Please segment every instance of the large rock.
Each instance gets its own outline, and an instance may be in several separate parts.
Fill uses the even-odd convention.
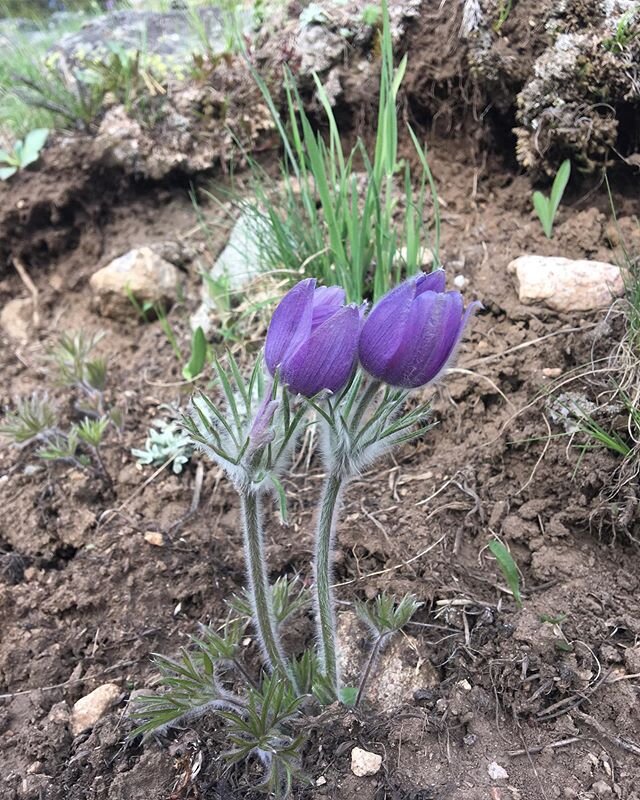
[[[108,711],[120,696],[121,692],[120,688],[111,682],[100,686],[87,695],[79,699],[74,705],[71,713],[70,724],[71,730],[74,736],[92,728]]]
[[[605,307],[611,304],[613,297],[622,295],[624,291],[623,278],[619,266],[605,262],[585,260],[572,260],[561,257],[550,257],[535,255],[526,255],[515,259],[508,266],[508,271],[517,277],[519,300],[525,304],[540,304],[559,312],[588,311]]]
[[[132,294],[140,304],[147,302],[160,303],[167,307],[175,300],[179,282],[179,272],[174,265],[158,256],[149,246],[134,249],[114,260],[91,276],[90,283],[93,293],[93,305],[103,315],[117,318],[135,313],[130,297]]]

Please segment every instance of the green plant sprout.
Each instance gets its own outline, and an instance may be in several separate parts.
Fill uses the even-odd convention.
[[[499,34],[503,26],[507,20],[512,10],[513,0],[498,0],[497,19],[492,23],[492,28],[495,33]]]
[[[49,135],[49,130],[45,128],[33,129],[25,136],[24,140],[16,140],[12,150],[0,149],[0,164],[5,164],[8,166],[0,166],[0,180],[6,180],[13,176],[19,170],[23,169],[37,161]]]
[[[523,606],[520,584],[520,573],[516,563],[512,555],[505,545],[499,539],[494,539],[489,543],[488,547],[495,559],[504,577],[517,605],[520,610]]]
[[[82,417],[79,422],[71,424],[67,430],[62,427],[59,413],[46,394],[34,394],[30,398],[18,400],[14,411],[6,415],[4,423],[0,425],[0,433],[19,446],[36,445],[35,455],[43,460],[64,463],[99,476],[107,486],[112,486],[112,480],[102,457],[102,445],[109,426],[120,427],[121,416],[117,407],[107,407],[105,392],[107,380],[107,364],[105,358],[91,358],[91,352],[103,334],[88,335],[79,332],[72,334],[63,334],[48,355],[48,361],[56,367],[55,382],[60,386],[75,390],[82,398],[74,401],[74,408]]]
[[[544,196],[540,191],[535,191],[532,196],[533,206],[540,221],[545,235],[550,239],[553,235],[553,227],[556,214],[561,201],[569,179],[571,171],[571,164],[569,158],[562,163],[557,172],[553,182],[551,192],[549,197]]]
[[[640,35],[640,30],[636,24],[639,11],[638,4],[636,3],[621,15],[616,25],[614,33],[603,40],[602,44],[605,49],[615,54],[619,54],[623,53],[627,46]]]
[[[201,326],[197,326],[192,335],[191,349],[191,353],[189,361],[183,368],[182,373],[185,380],[190,381],[195,380],[203,371],[207,358],[209,347],[205,335]]]

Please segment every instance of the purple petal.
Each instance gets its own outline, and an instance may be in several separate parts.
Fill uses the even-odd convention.
[[[408,320],[412,302],[416,292],[416,279],[405,281],[378,301],[372,309],[363,326],[359,344],[359,357],[364,368],[373,376],[384,379],[385,369],[403,340],[405,326]]]
[[[274,374],[286,356],[287,352],[293,352],[311,332],[313,313],[313,304],[316,279],[309,278],[300,282],[287,293],[276,308],[272,317],[267,334],[265,346],[265,360],[270,373]]]
[[[256,412],[249,434],[250,443],[248,452],[251,453],[273,440],[274,434],[271,428],[273,417],[279,405],[279,401],[271,399],[271,393],[272,381],[266,388],[264,396]]]
[[[307,397],[312,397],[325,388],[336,393],[347,383],[355,366],[360,325],[360,311],[354,306],[347,306],[341,308],[314,331],[312,335],[291,356],[287,357],[282,366],[282,378],[293,393],[301,394]]]
[[[315,289],[313,304],[312,331],[314,330],[336,312],[339,308],[343,306],[345,301],[345,290],[338,286],[326,287],[321,286]]]
[[[419,295],[427,291],[431,291],[439,293],[445,292],[446,278],[444,269],[440,268],[430,273],[425,273],[419,276],[416,281],[416,294]]]
[[[386,379],[390,384],[407,388],[414,388],[427,384],[436,377],[448,360],[459,339],[461,332],[461,319],[463,315],[463,297],[457,292],[438,293],[434,292],[427,292],[418,296],[412,305],[410,317],[405,329],[405,337],[386,373]]]

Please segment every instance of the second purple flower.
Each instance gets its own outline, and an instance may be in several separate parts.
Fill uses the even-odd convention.
[[[341,287],[316,287],[316,279],[306,279],[294,286],[284,297],[274,312],[267,335],[265,347],[265,359],[268,370],[273,376],[278,369],[282,381],[294,393],[312,397],[324,389],[335,393],[344,387],[353,373],[356,362],[361,319],[360,310],[354,305],[344,306],[345,292]]]
[[[410,389],[425,385],[435,380],[452,359],[470,316],[481,304],[475,301],[465,310],[460,292],[445,291],[445,277],[443,269],[405,281],[388,293],[374,306],[363,327],[359,348],[360,361],[365,370],[378,379],[393,386]]]

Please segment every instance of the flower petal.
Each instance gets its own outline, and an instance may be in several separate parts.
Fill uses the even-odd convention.
[[[438,293],[427,291],[416,298],[412,305],[410,317],[405,329],[405,336],[401,345],[388,368],[386,380],[392,385],[408,388],[414,388],[427,384],[435,378],[447,362],[460,337],[463,308],[462,296],[457,292]]]
[[[326,287],[322,286],[315,289],[313,301],[312,331],[334,314],[338,309],[344,305],[346,295],[344,289],[338,286]]]
[[[312,335],[293,353],[284,360],[281,370],[282,379],[292,392],[308,397],[312,397],[325,388],[336,393],[347,383],[355,366],[360,326],[360,311],[354,306],[347,306],[341,308],[314,331]]]
[[[311,278],[302,281],[297,284],[283,297],[273,314],[267,334],[265,346],[265,361],[270,373],[274,374],[277,369],[286,357],[287,352],[293,352],[310,334],[312,325],[314,293],[316,281]]]
[[[359,357],[364,368],[372,375],[383,380],[386,367],[403,341],[405,326],[408,320],[412,302],[415,296],[417,279],[411,279],[404,282],[381,298],[372,309],[363,326],[359,344]]]
[[[444,269],[440,268],[428,273],[424,273],[417,278],[416,283],[416,295],[420,295],[426,291],[431,291],[439,293],[445,292],[446,278]]]

